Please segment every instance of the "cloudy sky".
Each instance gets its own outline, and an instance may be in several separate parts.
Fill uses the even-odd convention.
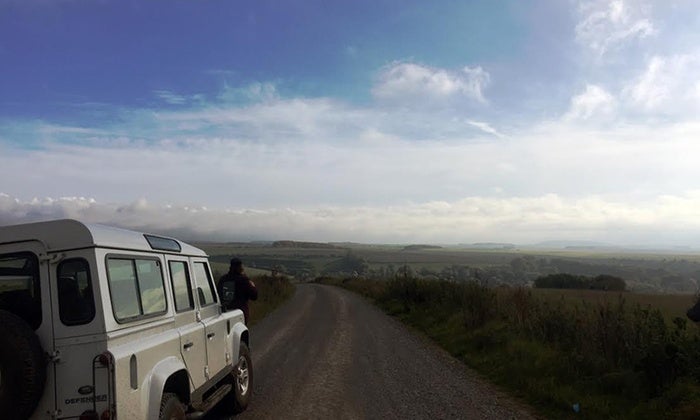
[[[537,242],[547,240],[585,240],[624,245],[700,245],[700,9],[696,0],[579,0],[427,1],[418,0],[162,1],[0,0],[0,225],[67,217],[200,239],[227,240],[276,239],[408,243]]]

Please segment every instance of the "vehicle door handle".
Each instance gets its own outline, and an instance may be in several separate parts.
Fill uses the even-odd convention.
[[[188,342],[183,345],[183,349],[185,350],[189,350],[192,346],[193,348],[193,344],[192,342]]]
[[[213,333],[209,333],[208,335],[207,333],[207,338],[210,339],[211,339],[217,334]]]

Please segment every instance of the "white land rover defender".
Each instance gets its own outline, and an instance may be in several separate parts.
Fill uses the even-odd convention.
[[[249,336],[241,310],[222,312],[206,255],[203,251],[175,239],[97,225],[87,225],[71,219],[0,227],[0,419],[179,419],[200,417],[221,400],[232,413],[246,409],[252,389],[252,367],[249,350]]]

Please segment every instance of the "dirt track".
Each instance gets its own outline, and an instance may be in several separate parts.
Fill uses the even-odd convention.
[[[253,399],[247,411],[235,419],[284,419],[288,418],[319,419],[406,418],[428,419],[449,418],[472,419],[529,419],[534,418],[528,409],[503,394],[437,347],[412,333],[405,327],[356,295],[338,288],[312,284],[299,285],[292,300],[251,329],[251,337],[255,380]],[[217,419],[216,411],[206,418]]]

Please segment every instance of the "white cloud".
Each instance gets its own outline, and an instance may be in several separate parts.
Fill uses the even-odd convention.
[[[470,120],[466,122],[475,127],[488,134],[491,134],[497,137],[504,137],[503,134],[498,131],[489,124],[485,122],[475,121]]]
[[[620,114],[660,96],[642,87],[669,84],[670,97],[684,89],[670,82],[676,74],[689,94],[699,92],[693,59],[664,57],[614,95],[601,85],[589,84],[573,98],[558,123],[507,124],[508,137],[496,129],[507,121],[480,105],[473,113],[454,97],[478,104],[489,76],[481,67],[453,71],[400,62],[386,68],[372,93],[380,100],[360,106],[328,98],[284,98],[270,82],[225,89],[223,95],[206,103],[194,99],[177,108],[128,110],[108,125],[86,128],[34,122],[14,125],[0,134],[12,139],[0,141],[0,179],[4,179],[0,201],[5,222],[50,217],[72,217],[158,231],[166,230],[219,238],[286,238],[320,240],[468,242],[472,239],[526,242],[565,236],[585,239],[631,241],[663,234],[663,228],[677,233],[697,217],[693,191],[700,172],[695,157],[700,155],[700,124],[695,116],[650,123],[647,119],[627,120]],[[447,107],[417,108],[395,106],[388,99],[414,102],[446,100]],[[41,147],[23,148],[19,139],[42,137]],[[598,126],[580,121],[608,121],[613,123]],[[691,223],[686,236],[700,233]],[[70,197],[54,200],[33,197]]]
[[[173,235],[184,239],[205,240],[296,239],[300,240],[382,242],[423,242],[454,243],[490,240],[527,243],[534,239],[585,239],[627,244],[632,240],[646,239],[660,245],[669,245],[690,239],[700,231],[700,220],[696,209],[700,207],[700,192],[693,191],[677,196],[658,196],[644,203],[629,204],[592,196],[573,199],[553,194],[516,198],[470,197],[453,201],[432,201],[401,206],[371,207],[366,206],[326,207],[299,209],[211,209],[195,207],[152,204],[144,199],[125,205],[102,203],[85,197],[47,198],[24,202],[0,193],[0,225],[63,218],[73,218],[92,223],[101,223],[139,230]]]
[[[580,3],[579,10],[581,18],[575,29],[577,41],[586,46],[601,56],[612,50],[619,48],[625,44],[636,39],[643,39],[655,34],[656,29],[651,19],[651,8],[644,1],[604,0],[593,0]]]
[[[700,108],[700,91],[698,87],[700,83],[700,54],[682,54],[670,56],[655,56],[650,59],[645,70],[636,78],[626,85],[622,92],[624,98],[632,108],[647,112],[652,112],[663,115],[685,115],[696,116]]]
[[[235,87],[225,84],[221,93],[219,94],[218,99],[224,102],[240,103],[246,101],[258,102],[265,101],[272,101],[280,98],[275,84],[270,82],[255,82],[243,87]]]
[[[187,103],[187,97],[180,95],[168,90],[154,90],[153,93],[165,102],[172,105],[182,105]]]
[[[594,117],[600,117],[605,118],[613,115],[616,108],[616,99],[604,89],[596,85],[586,85],[585,91],[573,97],[568,112],[564,115],[564,119],[568,121],[579,120],[588,120]]]
[[[564,122],[589,121],[595,123],[614,121],[628,123],[636,121],[662,120],[681,121],[695,121],[700,110],[700,52],[667,56],[653,55],[647,62],[644,68],[626,82],[621,83],[622,87],[614,94],[597,85],[588,84],[583,92],[572,97],[569,109],[563,116]]]
[[[480,67],[465,67],[458,71],[436,68],[408,62],[395,62],[383,68],[375,85],[372,92],[376,98],[387,100],[396,100],[445,99],[453,97],[465,97],[480,102],[485,102],[483,91],[490,81],[490,74]]]
[[[439,126],[447,130],[444,138],[414,141],[395,128],[407,123],[405,114],[398,112],[378,116],[366,110],[335,106],[333,101],[322,105],[307,104],[297,132],[280,137],[280,125],[273,122],[290,105],[288,123],[291,128],[294,105],[277,103],[259,107],[245,117],[259,126],[253,139],[225,119],[219,124],[221,131],[213,135],[170,132],[152,143],[123,138],[117,148],[110,142],[55,143],[40,149],[18,149],[0,144],[0,175],[8,181],[21,172],[21,180],[3,183],[3,192],[26,200],[36,196],[77,196],[89,194],[99,201],[127,202],[136,197],[147,197],[154,202],[187,205],[192,203],[221,208],[239,206],[247,208],[339,206],[363,204],[386,206],[402,203],[438,201],[470,196],[537,196],[549,193],[571,196],[601,195],[618,197],[621,201],[663,194],[678,195],[692,188],[700,173],[694,157],[700,155],[700,123],[631,125],[602,130],[564,123],[541,125],[512,134],[498,142],[486,141],[472,130],[475,122],[487,130],[491,126],[474,120],[447,122],[439,115],[423,115],[424,132]],[[172,127],[177,121],[177,112],[162,124]],[[230,107],[220,111],[232,115],[242,108]],[[126,131],[139,132],[142,128],[136,125]]]

